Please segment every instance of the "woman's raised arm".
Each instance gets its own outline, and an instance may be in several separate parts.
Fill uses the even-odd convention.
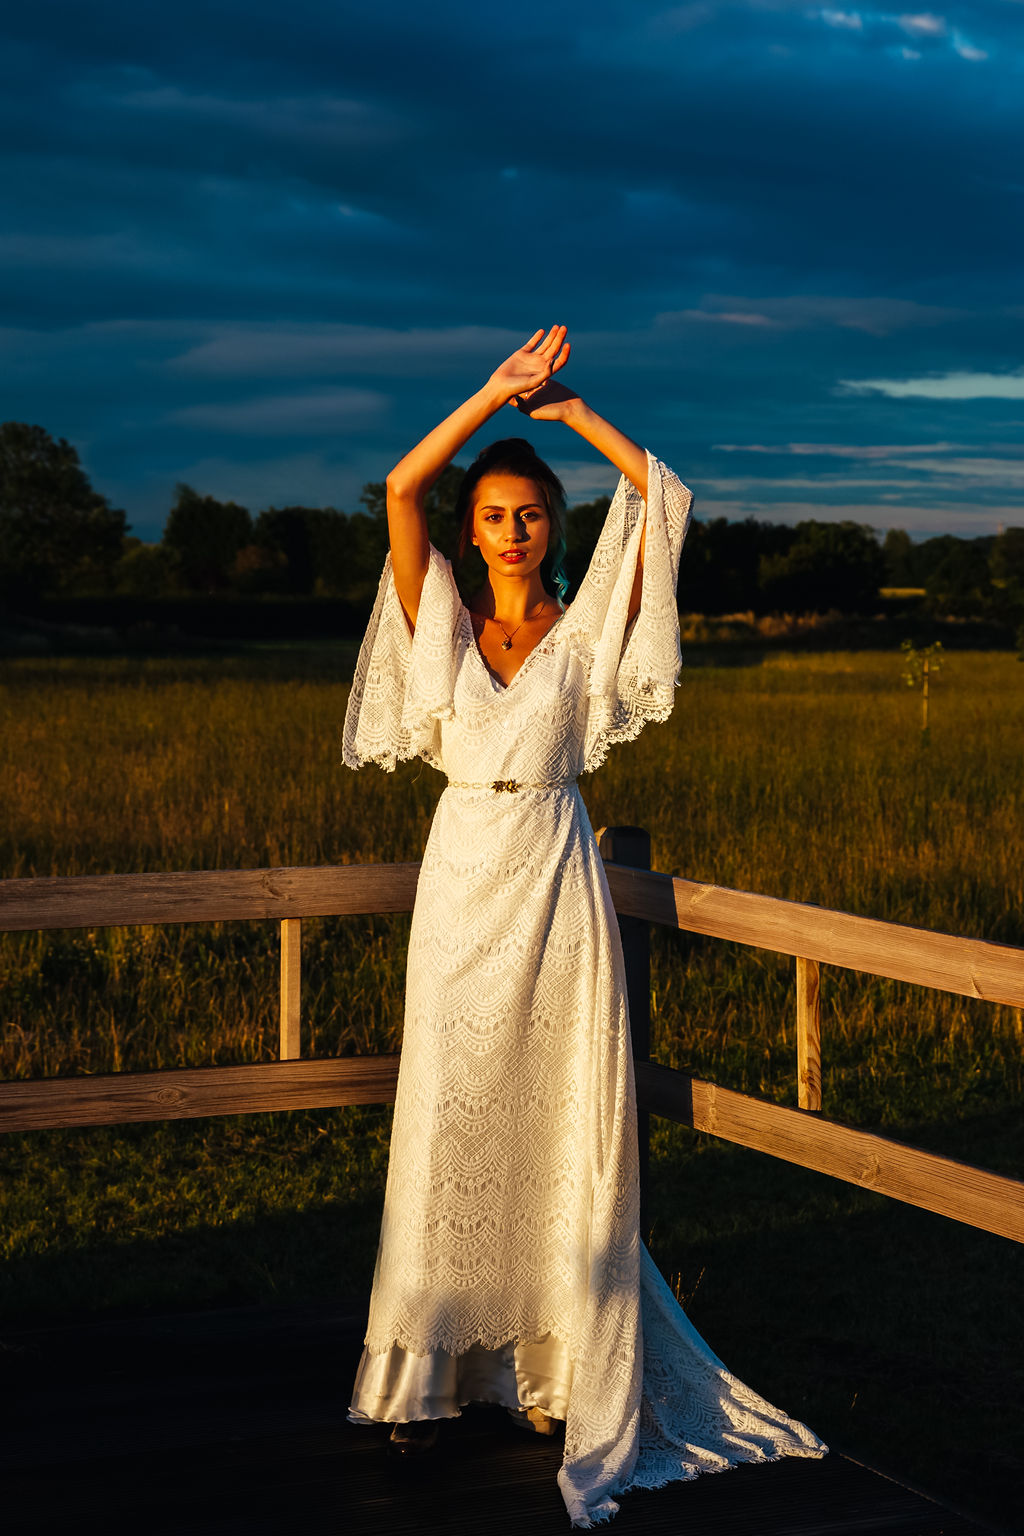
[[[614,465],[636,488],[646,502],[648,487],[648,463],[646,451],[587,405],[581,397],[559,383],[549,380],[517,402],[519,410],[536,420],[560,421],[572,428]],[[636,570],[633,581],[629,610],[630,621],[640,610],[646,540],[646,526],[641,536]]]
[[[387,511],[393,573],[396,591],[410,625],[414,628],[429,558],[429,544],[425,512],[425,495],[465,442],[492,416],[521,392],[537,389],[567,362],[570,349],[565,326],[555,326],[546,334],[540,329],[493,373],[486,384],[429,433],[396,465],[387,478]]]

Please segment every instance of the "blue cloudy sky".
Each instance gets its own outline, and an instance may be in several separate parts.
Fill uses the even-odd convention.
[[[665,7],[636,0],[435,1],[181,0],[174,6],[47,0],[9,15],[0,62],[4,194],[0,203],[0,417],[35,421],[76,444],[93,479],[145,538],[159,535],[177,480],[258,508],[293,503],[346,507],[537,325],[568,323],[576,348],[565,380],[675,467],[697,492],[699,514],[793,522],[811,516],[969,535],[1024,521],[1024,0],[957,0],[926,11],[823,7],[784,0],[695,0]],[[526,431],[563,473],[573,500],[608,489],[615,479],[564,427],[537,424]],[[481,440],[524,428],[510,411]]]

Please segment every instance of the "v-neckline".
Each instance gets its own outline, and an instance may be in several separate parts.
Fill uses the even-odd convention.
[[[473,624],[473,614],[463,602],[462,609],[468,626],[470,643],[487,677],[500,693],[507,693],[512,687],[537,653],[562,621],[568,609],[564,608],[549,628],[526,655],[519,667],[506,684],[491,668],[482,651]]]

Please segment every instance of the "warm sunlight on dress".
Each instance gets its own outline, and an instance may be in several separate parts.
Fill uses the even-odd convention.
[[[609,748],[670,714],[680,665],[675,579],[692,497],[673,474],[652,457],[647,508],[635,488],[621,481],[580,593],[506,687],[484,664],[446,561],[433,549],[412,639],[387,566],[360,656],[345,726],[344,758],[353,767],[420,756],[448,775],[423,858],[410,939],[405,1027],[382,1231],[364,1355],[352,1404],[352,1417],[396,1422],[453,1415],[470,1399],[537,1406],[566,1420],[565,1460],[558,1479],[573,1523],[585,1527],[615,1513],[614,1495],[750,1460],[825,1454],[820,1440],[731,1377],[688,1322],[640,1241],[635,1099],[621,948],[604,869],[575,779],[602,762]],[[647,528],[641,611],[627,634],[629,598],[645,519]]]

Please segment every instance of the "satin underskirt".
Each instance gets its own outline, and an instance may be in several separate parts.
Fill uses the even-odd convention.
[[[418,1356],[396,1345],[381,1355],[364,1350],[358,1369],[348,1418],[357,1423],[381,1422],[392,1423],[458,1417],[462,1407],[471,1402],[494,1403],[515,1410],[536,1406],[555,1419],[566,1419],[574,1366],[564,1345],[549,1334],[537,1341],[487,1349],[477,1344],[458,1357],[439,1350]]]

